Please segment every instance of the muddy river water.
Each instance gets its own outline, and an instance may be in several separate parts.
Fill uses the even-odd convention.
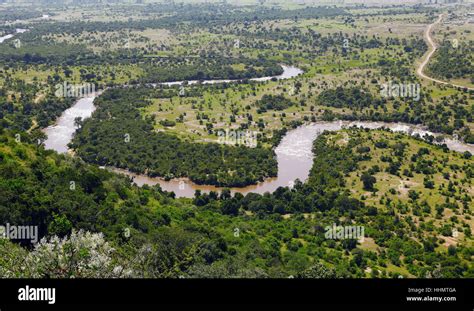
[[[281,186],[291,186],[297,178],[304,182],[308,177],[313,162],[312,143],[317,136],[325,130],[334,131],[353,126],[375,129],[384,127],[396,132],[402,132],[411,135],[431,135],[436,137],[440,135],[427,130],[422,126],[397,123],[351,121],[334,121],[330,122],[324,122],[308,123],[289,131],[275,149],[278,165],[278,177],[268,179],[255,185],[239,188],[231,188],[232,192],[238,192],[245,194],[250,192],[259,193],[272,192]],[[44,130],[48,137],[45,143],[45,148],[55,150],[63,154],[68,151],[68,145],[78,127],[73,120],[77,117],[86,118],[91,116],[95,108],[93,103],[95,96],[79,99],[71,108],[64,111],[55,124]],[[141,186],[145,184],[152,185],[159,184],[163,190],[172,191],[179,197],[193,197],[196,190],[200,190],[203,192],[218,191],[222,188],[205,185],[198,185],[186,178],[167,180],[160,178],[152,178],[145,175],[138,175],[122,169],[112,168],[107,169],[130,176],[137,185]],[[444,142],[449,149],[461,152],[468,151],[474,154],[474,145],[466,144],[451,138],[445,138]],[[284,73],[277,78],[290,78],[300,74],[301,70],[294,67],[284,66]],[[268,80],[274,77],[263,77],[260,81]],[[210,83],[224,82],[224,80],[214,80]]]

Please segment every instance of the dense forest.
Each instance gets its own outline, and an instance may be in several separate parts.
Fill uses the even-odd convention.
[[[262,98],[255,103],[258,108],[257,113],[267,112],[265,111],[269,110],[276,110],[280,111],[288,108],[292,106],[293,105],[292,101],[282,95],[270,95],[264,94]]]
[[[318,99],[318,103],[324,106],[334,107],[339,108],[347,107],[356,110],[372,106],[376,108],[382,104],[382,99],[374,99],[370,91],[366,90],[362,90],[358,88],[350,88],[346,89],[342,87],[338,87],[335,89],[331,89],[325,90],[319,94]]]
[[[474,82],[474,60],[472,56],[474,51],[473,42],[465,43],[458,43],[457,46],[453,46],[453,42],[447,41],[448,40],[442,42],[440,47],[436,54],[433,62],[429,65],[428,69],[435,77],[449,79],[466,78]]]
[[[247,79],[266,76],[276,76],[282,73],[283,69],[278,63],[269,61],[246,59],[228,59],[220,57],[217,58],[214,57],[210,58],[201,58],[191,61],[184,59],[166,59],[166,61],[160,60],[156,62],[151,61],[143,65],[145,69],[145,75],[139,82],[167,82],[189,80],[205,80],[228,79],[232,80],[241,79]],[[243,66],[243,70],[235,70],[231,64],[237,64]]]
[[[8,80],[0,89],[0,125],[5,128],[15,129],[21,131],[28,130],[34,126],[34,122],[41,128],[48,126],[53,121],[66,109],[74,103],[75,99],[69,97],[63,98],[59,98],[53,95],[52,92],[47,92],[42,100],[41,104],[35,104],[36,98],[40,90],[40,86],[34,86],[28,85],[21,81],[17,80]]]
[[[199,184],[208,184],[220,186],[243,186],[260,181],[267,177],[276,176],[277,166],[273,150],[264,148],[232,147],[215,143],[196,143],[184,141],[173,135],[153,130],[153,121],[149,118],[142,118],[138,109],[150,105],[148,98],[152,96],[153,88],[134,88],[108,90],[97,99],[95,103],[98,107],[91,118],[84,121],[81,128],[76,135],[71,146],[81,158],[88,162],[122,168],[127,168],[133,172],[168,178],[187,177]]]

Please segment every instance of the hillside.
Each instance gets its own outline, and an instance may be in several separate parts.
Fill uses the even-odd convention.
[[[26,243],[22,247],[2,239],[0,246],[2,276],[63,277],[81,276],[86,277],[290,277],[421,277],[473,277],[472,257],[474,253],[472,234],[473,227],[472,180],[474,162],[469,154],[458,154],[407,136],[383,131],[346,130],[322,135],[314,142],[315,158],[309,181],[305,184],[297,183],[293,189],[279,188],[274,194],[235,196],[226,193],[197,194],[195,199],[172,199],[158,188],[131,186],[128,180],[68,156],[63,156],[28,143],[28,136],[24,135],[21,144],[6,130],[1,134],[0,155],[0,222],[16,224],[39,224],[40,236],[68,236],[75,229],[104,234],[104,238],[80,233],[78,238],[61,242],[53,239],[34,249]],[[332,225],[364,226],[364,241],[358,243],[356,239],[329,239],[325,234]],[[63,250],[77,242],[84,251],[70,257],[67,252],[53,251],[46,245],[60,245]],[[25,271],[18,262],[31,262]],[[97,264],[98,258],[108,264]],[[373,183],[366,175],[375,177]],[[44,258],[38,262],[31,258]]]

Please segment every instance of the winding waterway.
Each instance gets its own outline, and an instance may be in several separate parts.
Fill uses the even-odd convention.
[[[2,43],[6,40],[10,39],[14,37],[14,34],[8,34],[4,36],[1,36],[0,39],[0,43]],[[27,31],[27,29],[23,29],[19,28],[17,30],[16,28],[16,33],[23,33]]]
[[[75,118],[79,117],[83,119],[90,117],[95,109],[96,108],[93,103],[95,96],[80,98],[73,106],[65,110],[54,125],[48,127],[43,130],[48,137],[44,143],[46,149],[51,149],[56,151],[59,153],[64,153],[68,152],[68,146],[67,146],[72,139],[75,132],[79,127],[75,123]]]
[[[387,128],[395,132],[400,132],[412,135],[419,135],[422,137],[426,135],[431,135],[435,137],[442,135],[428,131],[421,126],[399,123],[371,122],[353,121],[355,122],[343,121],[334,121],[330,122],[319,122],[306,124],[288,132],[275,150],[278,164],[278,177],[266,179],[265,181],[257,184],[241,188],[230,188],[233,193],[239,192],[245,195],[250,192],[262,194],[266,192],[274,192],[278,187],[292,186],[295,180],[306,181],[313,163],[312,143],[319,134],[326,130],[331,131],[335,131],[354,126],[371,129]],[[205,185],[198,185],[186,178],[175,179],[167,181],[162,178],[152,178],[145,175],[135,174],[123,169],[112,168],[113,171],[125,174],[133,178],[134,183],[140,186],[145,185],[154,185],[159,184],[163,190],[169,191],[173,191],[177,197],[194,197],[195,190],[201,190],[202,192],[219,191],[223,188]],[[474,145],[462,143],[452,138],[445,138],[443,142],[449,149],[461,152],[468,151],[474,154]]]
[[[313,162],[312,143],[317,136],[325,130],[336,131],[348,127],[354,126],[372,129],[387,128],[393,131],[406,133],[410,135],[431,135],[435,137],[442,135],[427,130],[422,126],[397,123],[351,121],[333,121],[331,122],[319,122],[306,124],[289,131],[275,149],[278,165],[278,177],[268,179],[255,185],[239,188],[232,188],[231,191],[246,194],[250,192],[259,193],[272,192],[281,186],[292,186],[293,182],[298,179],[303,182],[307,180]],[[76,117],[87,118],[91,116],[95,108],[93,103],[95,96],[79,99],[71,108],[64,111],[56,123],[44,130],[48,137],[45,143],[45,148],[55,150],[61,153],[68,152],[68,145],[78,127],[74,121]],[[129,175],[138,186],[159,184],[163,190],[175,192],[176,197],[185,197],[192,198],[197,189],[203,192],[220,191],[222,188],[206,185],[198,185],[186,178],[167,180],[132,173],[127,170],[109,167],[112,171]],[[451,138],[445,138],[443,142],[449,149],[461,152],[468,151],[474,154],[474,145],[466,144]],[[284,73],[276,78],[291,78],[301,73],[299,68],[284,66]],[[207,83],[225,82],[228,80],[212,80]],[[269,80],[274,77],[264,77],[262,81]],[[173,82],[177,84],[181,82]]]
[[[292,66],[280,65],[283,69],[283,73],[281,75],[256,78],[247,79],[250,81],[262,82],[267,81],[274,79],[280,80],[283,79],[287,79],[295,77],[303,73],[302,69]],[[235,82],[242,81],[242,79],[227,80],[219,79],[221,80],[195,80],[183,81],[165,82],[153,84],[154,86],[159,85],[164,85],[168,86],[179,85],[183,84],[185,81],[189,85],[200,83],[203,84],[209,84],[230,83]]]

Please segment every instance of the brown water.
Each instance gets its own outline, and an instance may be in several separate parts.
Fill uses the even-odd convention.
[[[439,136],[440,134],[433,133],[420,126],[398,123],[332,121],[334,122],[321,122],[306,124],[288,132],[275,150],[278,164],[278,177],[268,179],[255,185],[239,188],[232,188],[231,191],[246,194],[250,192],[258,193],[273,192],[279,187],[292,186],[295,180],[298,179],[303,182],[307,179],[313,162],[312,143],[317,136],[325,130],[336,131],[346,127],[354,126],[375,129],[383,127],[388,128],[393,131],[422,136],[426,135]],[[77,128],[74,124],[74,118],[79,117],[86,118],[90,117],[95,109],[93,102],[95,97],[81,98],[70,108],[65,110],[55,125],[49,127],[44,130],[48,137],[45,143],[45,148],[55,150],[60,153],[68,152],[68,144],[71,140]],[[107,169],[130,176],[138,186],[159,184],[163,190],[175,192],[177,197],[193,197],[196,190],[204,192],[219,191],[223,188],[206,185],[198,185],[186,178],[175,179],[167,181],[162,178],[152,178],[145,175],[134,174],[126,170],[111,167],[107,167]],[[444,141],[449,149],[461,152],[468,151],[474,154],[474,145],[466,144],[452,138],[445,138]],[[285,66],[285,77],[289,78],[300,73],[299,69]],[[217,83],[217,79],[212,83]]]
[[[240,188],[231,188],[232,193],[241,193],[245,195],[250,192],[262,194],[266,192],[274,192],[278,187],[293,186],[295,180],[298,179],[303,182],[307,180],[313,162],[312,143],[319,134],[326,130],[331,131],[335,131],[354,126],[372,129],[376,129],[384,127],[396,132],[402,132],[411,135],[419,135],[422,137],[426,135],[438,136],[441,135],[428,131],[420,126],[398,123],[370,122],[362,122],[335,121],[331,122],[322,122],[306,124],[288,132],[279,145],[275,150],[278,164],[278,177],[268,179],[258,184]],[[201,190],[202,192],[217,191],[223,190],[222,188],[204,185],[198,185],[186,178],[176,179],[167,181],[162,178],[152,178],[145,175],[135,174],[122,169],[110,168],[113,171],[125,174],[133,178],[133,182],[140,186],[145,184],[150,185],[154,185],[159,184],[163,190],[175,192],[176,197],[194,197],[195,190]],[[474,154],[474,145],[466,144],[447,137],[444,141],[449,149],[461,152],[468,151]]]
[[[238,192],[244,194],[251,192],[262,194],[266,192],[272,192],[281,186],[284,187],[288,186],[292,187],[294,180],[299,179],[304,182],[307,178],[312,165],[313,156],[311,150],[312,142],[320,132],[309,126],[303,126],[288,132],[279,145],[275,150],[278,164],[278,177],[274,178],[268,178],[263,182],[245,187],[239,188],[231,188],[232,193]],[[194,197],[195,190],[200,190],[203,192],[216,191],[221,192],[222,188],[206,185],[198,185],[187,178],[174,179],[167,181],[162,178],[153,178],[145,175],[135,174],[123,169],[111,168],[112,171],[125,174],[133,178],[133,182],[140,186],[145,184],[150,185],[154,185],[159,184],[163,190],[175,192],[176,197]]]
[[[48,137],[45,143],[45,148],[55,150],[60,153],[64,153],[68,152],[68,144],[72,139],[75,132],[78,128],[74,123],[74,119],[77,117],[81,117],[83,119],[90,117],[96,108],[93,103],[96,96],[100,95],[100,91],[90,96],[79,99],[72,107],[64,111],[55,124],[44,129],[43,131]],[[273,79],[271,78],[282,79],[287,79],[295,77],[301,74],[303,71],[297,67],[282,65],[283,73],[280,75],[272,77],[265,77],[249,79],[253,81],[265,81]],[[236,82],[240,80],[208,80],[204,81],[188,81],[189,84],[194,84],[200,82],[207,84],[214,84],[228,82]],[[183,81],[178,81],[176,82],[171,82],[157,83],[164,85],[178,85],[183,83]],[[20,29],[16,32],[23,32],[27,30]]]
[[[96,96],[90,96],[92,97],[81,98],[70,108],[64,111],[57,121],[56,124],[48,127],[43,130],[48,138],[44,143],[46,149],[51,149],[60,153],[64,153],[68,152],[68,144],[72,139],[75,132],[79,127],[74,124],[74,120],[77,116],[83,119],[90,117],[95,109],[93,102]]]

